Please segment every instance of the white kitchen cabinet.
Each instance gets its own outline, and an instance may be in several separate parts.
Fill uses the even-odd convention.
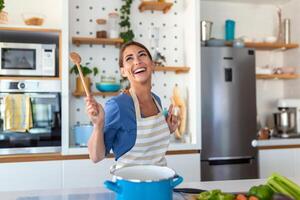
[[[115,163],[114,159],[110,158],[102,161],[96,164],[92,163],[92,161],[87,159],[81,160],[67,160],[63,161],[63,188],[69,188],[92,187],[103,186],[103,182],[106,180],[110,180],[112,176],[110,175],[109,171],[111,166]],[[186,154],[182,155],[168,155],[167,157],[168,167],[174,169],[178,174],[184,178],[184,181],[190,182],[193,181],[200,181],[200,154]]]
[[[70,188],[91,187],[102,186],[104,181],[107,180],[111,179],[111,176],[109,172],[111,167],[114,163],[115,162],[113,158],[108,158],[96,164],[92,162],[92,161],[88,159],[80,160],[67,160],[63,161],[63,188]]]
[[[185,182],[191,182],[200,181],[200,154],[184,154],[180,155],[168,155],[167,158],[168,167],[169,167],[175,170],[179,175],[183,177]]]
[[[296,161],[299,165],[300,161],[294,158],[296,154],[298,158],[299,160],[300,156],[300,155],[297,155],[297,152],[300,153],[300,149],[297,149],[290,148],[286,149],[275,149],[263,150],[259,150],[259,178],[266,178],[268,177],[274,172],[280,173],[281,175],[289,177],[294,177],[297,173],[299,176],[300,170],[298,169],[296,173]]]
[[[0,163],[0,191],[11,191],[28,190],[51,189],[60,189],[62,186],[62,165],[61,161],[45,161],[41,162],[30,162],[8,163]]]
[[[300,149],[295,149],[294,152],[295,160],[294,165],[295,173],[295,177],[300,177]]]

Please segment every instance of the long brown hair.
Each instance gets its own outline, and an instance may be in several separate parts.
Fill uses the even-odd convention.
[[[119,67],[122,68],[123,66],[123,54],[126,48],[133,45],[137,46],[145,50],[151,60],[152,60],[152,57],[148,49],[142,44],[134,41],[130,41],[130,42],[125,43],[121,46],[119,54]]]

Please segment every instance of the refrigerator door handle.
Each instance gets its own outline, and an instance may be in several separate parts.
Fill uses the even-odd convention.
[[[224,165],[241,164],[251,164],[251,161],[255,159],[253,156],[245,156],[241,157],[222,157],[208,158],[209,165]]]

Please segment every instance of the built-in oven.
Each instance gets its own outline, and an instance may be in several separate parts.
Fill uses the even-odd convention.
[[[53,80],[37,81],[15,81],[1,80],[0,83],[0,155],[34,153],[44,153],[61,152],[61,147],[61,85],[60,81]]]

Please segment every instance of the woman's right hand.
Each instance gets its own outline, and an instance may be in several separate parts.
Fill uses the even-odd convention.
[[[104,121],[104,111],[102,106],[95,100],[93,96],[89,96],[85,98],[86,104],[86,110],[89,117],[94,126],[102,126]]]

